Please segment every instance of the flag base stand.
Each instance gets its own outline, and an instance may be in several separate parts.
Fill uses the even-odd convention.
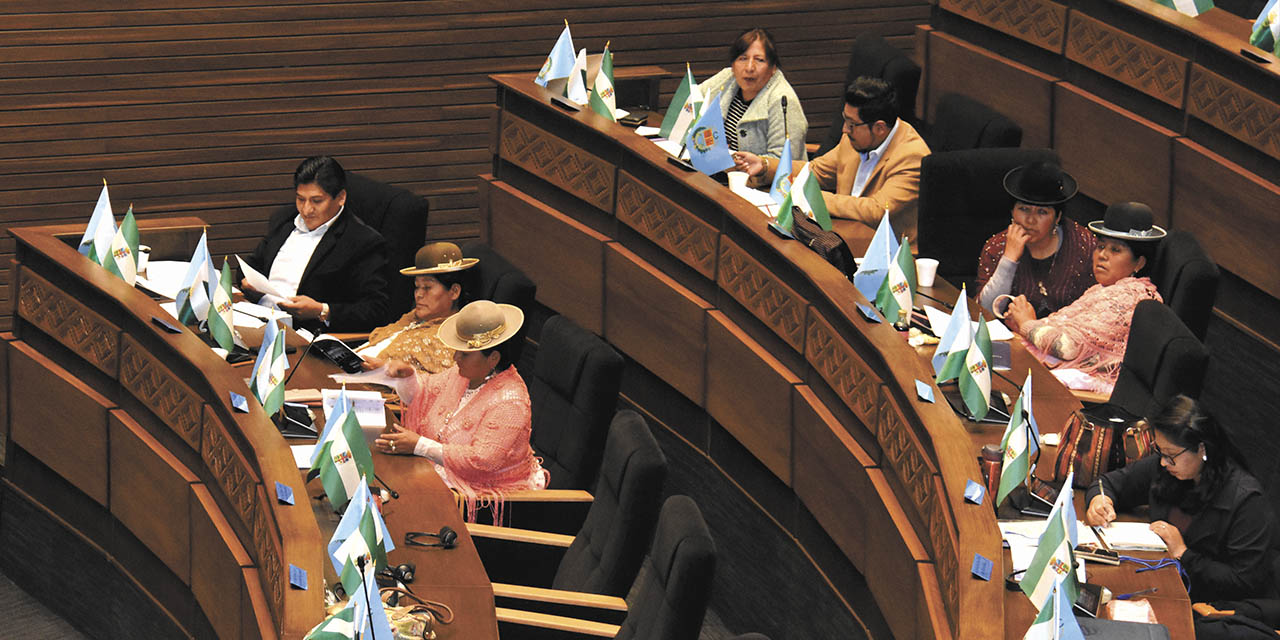
[[[304,438],[313,439],[318,437],[312,417],[306,407],[301,405],[292,405],[287,403],[282,406],[282,410],[273,417],[273,422],[281,434],[287,438]]]
[[[969,411],[959,390],[958,384],[952,383],[940,384],[939,387],[952,409],[962,418],[983,424],[993,424],[1006,425],[1010,419],[1008,406],[999,392],[992,391],[989,398],[989,409],[987,415],[980,419],[975,418]]]

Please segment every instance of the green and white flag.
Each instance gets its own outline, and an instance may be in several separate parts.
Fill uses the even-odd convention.
[[[601,58],[599,70],[592,85],[589,104],[594,112],[616,122],[616,97],[614,87],[612,54],[609,49],[609,43],[607,43]]]
[[[333,428],[326,427],[326,437],[316,444],[317,452],[307,476],[308,481],[318,475],[333,508],[338,512],[346,507],[355,493],[363,476],[373,476],[373,460],[354,409],[348,406],[340,415],[330,416],[336,422]]]
[[[1020,395],[1011,412],[1009,422],[1001,441],[1002,459],[1002,468],[996,500],[996,505],[1000,505],[1013,490],[1024,483],[1033,471],[1032,458],[1038,450],[1038,433],[1032,413],[1032,378],[1029,370]]]
[[[1274,0],[1269,0],[1254,22],[1250,40],[1251,45],[1280,56],[1280,1]]]
[[[1213,8],[1214,4],[1212,0],[1155,0],[1156,3],[1176,10],[1181,13],[1191,17],[1195,17]]]
[[[119,277],[132,287],[135,283],[137,275],[137,270],[139,235],[131,204],[119,228],[113,236],[109,248],[108,256],[102,260],[102,264],[107,271]]]
[[[347,606],[323,621],[304,636],[304,640],[354,640],[356,631],[353,621],[355,610],[353,606]]]
[[[832,231],[832,223],[822,195],[821,186],[816,177],[810,171],[810,164],[806,163],[798,173],[789,192],[792,198],[793,204],[798,207],[809,217],[825,230]]]
[[[890,264],[885,279],[882,283],[875,300],[876,307],[890,323],[894,323],[909,317],[917,285],[915,265],[908,239],[904,236],[894,259]]]
[[[277,321],[273,320],[265,326],[263,338],[250,380],[250,390],[259,401],[268,415],[275,415],[283,405],[285,371],[289,367],[285,353],[285,332],[279,330]]]
[[[178,311],[179,321],[187,325],[206,321],[210,304],[208,293],[208,283],[210,276],[214,271],[207,247],[207,230],[202,235],[192,256],[182,282],[181,287],[175,299],[175,306]]]
[[[208,315],[208,330],[220,347],[230,353],[234,347],[234,336],[232,302],[232,277],[228,261],[225,257],[219,281],[209,283],[209,296],[211,303]]]
[[[1075,602],[1079,591],[1075,567],[1074,549],[1077,543],[1076,518],[1071,489],[1074,473],[1070,471],[1046,522],[1046,527],[1039,539],[1036,551],[1019,585],[1022,591],[1026,593],[1037,610],[1042,610],[1052,592],[1055,583],[1060,583],[1065,591],[1069,602]]]
[[[689,129],[697,120],[701,114],[701,110],[704,99],[692,74],[691,69],[687,62],[686,67],[686,75],[675,93],[664,117],[660,130],[660,135],[671,141],[680,141],[685,139]]]
[[[965,356],[965,367],[959,376],[959,389],[966,406],[975,420],[981,420],[989,411],[991,384],[990,363],[992,359],[989,330],[980,312],[978,320],[978,328],[973,340]]]
[[[1059,583],[1055,582],[1051,590],[1048,600],[1024,636],[1024,640],[1084,640],[1083,632],[1078,623],[1073,612],[1073,604],[1066,599],[1065,591]]]
[[[940,384],[960,377],[961,373],[965,371],[968,354],[973,344],[974,330],[968,311],[967,300],[963,294],[957,301],[943,337],[940,339],[939,350],[945,349],[945,359],[938,370],[936,382]]]
[[[91,217],[78,248],[79,252],[98,265],[103,263],[101,257],[109,254],[111,244],[116,233],[116,229],[106,181],[104,177],[103,186]]]
[[[348,593],[354,592],[361,580],[358,558],[363,556],[366,560],[366,571],[384,569],[387,565],[386,550],[380,529],[373,513],[373,506],[367,503],[360,517],[358,529],[339,546],[333,557],[342,559],[343,565],[340,575],[340,579]]]

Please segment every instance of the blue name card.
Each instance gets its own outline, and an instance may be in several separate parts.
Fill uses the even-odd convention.
[[[295,504],[294,493],[291,487],[282,483],[277,481],[275,484],[276,488],[276,494],[277,498],[280,503],[292,505]]]
[[[307,573],[304,569],[298,567],[290,563],[289,568],[289,575],[290,585],[294,588],[302,590],[307,590],[308,586]]]
[[[229,392],[232,407],[237,411],[245,413],[249,412],[249,406],[245,397],[235,392]]]
[[[971,571],[973,575],[985,581],[989,581],[990,579],[993,566],[993,561],[979,554],[975,553]]]
[[[935,397],[933,389],[929,384],[917,379],[915,383],[918,398],[923,401],[930,403],[935,403]]]
[[[964,499],[970,503],[980,505],[983,501],[985,493],[985,488],[980,484],[972,480],[968,480],[964,493]]]

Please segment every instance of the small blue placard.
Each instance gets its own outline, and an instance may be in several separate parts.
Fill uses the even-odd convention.
[[[276,493],[278,502],[291,505],[295,504],[294,493],[291,487],[282,483],[277,481],[275,484],[276,486]]]
[[[986,581],[990,580],[993,565],[993,561],[979,554],[975,553],[971,571],[974,576]]]
[[[307,574],[306,570],[300,568],[295,565],[291,564],[289,566],[289,575],[290,585],[294,588],[302,590],[307,590]]]
[[[964,493],[964,499],[973,504],[981,505],[983,501],[985,493],[985,488],[980,484],[972,480],[968,480]]]
[[[869,321],[875,323],[880,323],[882,321],[877,311],[873,308],[867,305],[860,303],[856,305],[859,312]]]
[[[245,397],[235,392],[230,392],[231,406],[237,411],[246,413],[249,412],[249,407]]]
[[[915,383],[917,394],[919,399],[926,402],[931,403],[935,403],[935,396],[932,388],[929,384],[917,379]]]

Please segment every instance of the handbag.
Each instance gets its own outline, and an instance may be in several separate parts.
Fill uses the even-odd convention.
[[[410,591],[397,587],[383,587],[380,591],[388,620],[397,640],[435,640],[437,637],[435,629],[437,625],[446,625],[453,621],[454,613],[446,604],[423,599]],[[392,595],[398,599],[408,598],[417,602],[409,605],[392,606],[386,602]]]
[[[824,230],[816,223],[809,219],[805,213],[798,207],[793,207],[793,224],[792,233],[796,240],[800,241],[842,272],[847,277],[856,271],[857,267],[852,253],[844,239],[838,234],[833,231]]]
[[[1073,488],[1085,489],[1094,484],[1104,474],[1146,456],[1153,449],[1153,437],[1145,421],[1113,405],[1099,405],[1093,408],[1074,411],[1061,433],[1058,453],[1055,463],[1055,479],[1062,482],[1074,468]]]

